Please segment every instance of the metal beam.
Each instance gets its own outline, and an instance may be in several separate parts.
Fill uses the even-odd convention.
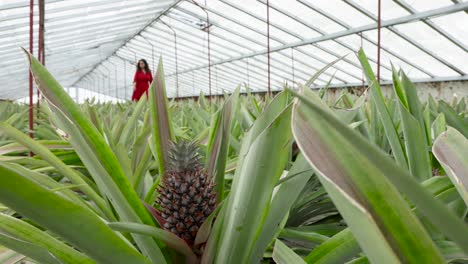
[[[443,36],[451,42],[462,49],[466,52],[468,52],[468,50],[467,46],[438,25],[434,23],[430,20],[422,20],[420,21],[424,23]],[[392,0],[395,2],[400,6],[410,13],[413,14],[417,13],[417,10],[403,0]]]
[[[111,12],[117,11],[121,8],[120,6],[106,5],[107,6],[111,6],[109,7],[104,9],[92,10],[84,9],[78,11],[83,11],[82,13],[86,14],[86,16],[101,15],[108,13],[110,13],[109,15],[116,15]],[[162,4],[162,5],[158,3],[153,1],[145,5],[132,5],[129,7],[137,7],[140,11],[155,8],[159,10],[155,12],[157,13],[162,12],[164,11],[167,4]],[[52,18],[46,20],[47,23],[58,22],[65,22],[68,20],[76,20],[76,16],[83,15],[78,12],[75,14],[71,15],[67,13],[61,15],[55,16]]]
[[[238,45],[238,46],[254,52],[255,50],[248,47],[248,46],[238,42],[237,40],[232,40],[225,38],[220,34],[213,32],[212,35],[222,40]],[[189,41],[197,36],[190,32],[186,30],[184,30],[178,27],[176,27],[179,31],[184,33],[190,36],[190,39],[185,40]],[[273,61],[285,67],[286,67],[290,66],[285,63],[285,62],[281,60],[276,58],[272,58]],[[225,30],[226,28],[214,22],[211,23],[218,28]],[[235,53],[241,54],[243,54],[235,50],[233,50],[227,47],[221,47]],[[304,62],[300,63],[303,64],[312,69],[318,70],[318,69]],[[284,54],[284,52],[279,53],[289,59],[291,58],[288,55]],[[167,76],[177,75],[177,71],[173,73],[167,74]],[[272,66],[272,67],[279,70],[283,70],[275,65]],[[301,70],[298,70],[304,74],[309,74]],[[193,25],[187,25],[194,28],[196,27]],[[176,18],[172,18],[175,19],[178,21],[180,21]],[[238,35],[239,37],[243,37],[244,36]],[[185,22],[181,21],[179,22],[183,23]],[[253,59],[257,60],[257,57]],[[161,31],[163,30],[159,29],[157,29]],[[216,51],[215,47],[213,49]],[[179,8],[176,9],[179,10]],[[168,16],[171,17],[173,16]],[[180,37],[183,38],[185,37]]]
[[[230,75],[233,76],[240,78],[238,79],[242,79],[246,76],[239,75],[238,69],[240,69],[237,67],[242,67],[242,65],[237,65],[238,62],[234,62],[234,67],[232,67],[228,65],[224,65],[227,69],[231,70]],[[185,59],[182,62],[182,66],[186,65],[188,66],[194,64],[188,59],[183,58]],[[265,72],[263,68],[259,68],[258,71],[254,70],[250,70],[253,72],[254,72],[259,75],[264,74]],[[197,78],[204,78],[204,76],[202,75],[197,75]],[[256,79],[256,81],[261,82],[261,80],[260,79]],[[139,52],[143,52],[144,51],[138,50]],[[171,76],[166,75],[166,77],[170,77]],[[169,57],[166,57],[166,62],[168,58]],[[275,81],[279,81],[280,79],[275,80]],[[280,75],[279,73],[278,76]]]
[[[243,67],[243,65],[236,65],[241,62],[239,61],[240,62],[235,62],[232,67],[229,65],[224,65],[224,66],[228,71],[227,72],[228,76],[232,77],[233,76],[237,77],[241,80],[245,78],[245,76],[241,75],[243,76],[238,75],[239,71],[239,67]],[[260,75],[265,73],[264,69],[260,67],[258,71],[257,71],[252,70],[252,74],[253,73]],[[181,65],[188,65],[186,66],[192,65],[191,61],[187,59],[187,62],[183,61]],[[204,75],[197,74],[198,78],[203,78]],[[276,82],[282,82],[280,78],[279,78],[274,81]],[[140,52],[144,52],[145,51],[139,50],[136,51]],[[136,45],[135,44],[134,42],[130,44],[132,45]],[[279,77],[281,74],[278,73],[277,76]],[[170,58],[171,57],[166,57],[166,62],[168,58]],[[282,78],[289,79],[286,77],[280,77]],[[259,79],[258,82],[262,82]],[[162,35],[158,35],[159,37]],[[135,46],[133,47],[136,48]],[[165,76],[168,77],[170,76]]]
[[[111,57],[113,55],[129,41],[139,34],[145,29],[152,24],[157,21],[174,7],[182,1],[183,0],[175,0],[173,3],[161,12],[154,18],[149,22],[144,25],[140,30],[126,40],[123,45],[122,45],[113,52],[99,63],[95,65],[95,67],[74,82],[73,84],[75,84],[78,82],[85,76],[91,72],[96,68],[104,61]]]
[[[325,35],[326,33],[324,31],[308,22],[302,19],[295,15],[291,12],[287,11],[275,4],[271,3],[270,4],[270,8],[285,16],[290,18],[298,23],[303,25],[308,28],[321,35]],[[317,43],[314,46],[321,50],[334,56],[338,58],[342,56],[340,55],[339,55],[331,50],[325,47],[324,47]],[[342,41],[338,40],[333,40],[333,41],[351,51],[355,52],[356,50],[348,44]],[[348,63],[354,66],[360,70],[361,70],[360,65],[350,60],[344,60],[348,62]],[[266,4],[265,0],[256,0],[262,4]]]
[[[197,55],[202,50],[194,50],[194,52],[191,51],[191,49],[195,49],[195,47],[189,45],[189,44],[185,44],[186,42],[182,41],[180,45],[182,47],[184,47],[188,49],[183,52],[183,54],[187,54],[187,53],[191,54],[196,58],[198,58]],[[189,42],[193,41],[194,38],[198,37],[192,33],[188,31],[186,31],[178,27],[174,27],[179,31],[188,34],[188,38],[183,36],[178,36],[183,40],[185,40],[189,43]],[[155,38],[154,41],[158,41],[161,37],[161,33],[169,34],[164,30],[160,28],[156,28],[152,27],[152,29],[158,30],[159,33],[155,35],[159,38],[157,39],[153,36],[152,37],[152,32],[147,32],[148,36],[146,37],[151,38]],[[165,76],[172,76],[177,74],[173,73],[172,74],[168,74]],[[214,56],[215,59],[219,59],[221,58],[215,55]],[[217,51],[217,48],[213,48],[214,51]],[[281,70],[281,68],[275,67],[276,69]],[[224,47],[226,49],[231,51],[231,49]],[[213,33],[212,32],[213,36],[217,36],[217,35]],[[201,56],[199,60],[203,59]],[[190,58],[191,61],[194,58]],[[238,53],[239,52],[233,51],[234,52]],[[163,38],[166,40],[168,39]]]
[[[381,21],[382,27],[387,27],[411,22],[428,18],[450,14],[468,9],[468,2],[430,10],[427,11],[400,17],[393,19]],[[365,25],[337,32],[318,37],[306,39],[302,41],[299,41],[271,48],[271,52],[274,52],[296,47],[307,45],[324,41],[342,37],[367,31],[376,29],[378,25],[375,23]],[[263,50],[254,52],[240,56],[230,58],[214,62],[210,65],[217,65],[234,61],[266,54],[268,50]],[[184,70],[181,73],[187,72],[207,67],[207,65],[203,65]]]
[[[238,5],[226,0],[221,0],[219,1],[231,7],[252,17],[253,18],[265,23],[268,21],[258,16],[252,12]],[[274,22],[270,22],[270,26],[289,35],[296,38],[301,41],[305,39],[300,35],[295,33],[279,24]],[[311,57],[325,64],[328,64],[328,62],[319,57],[318,57],[311,53],[307,51],[300,49],[295,49],[299,52],[306,56]],[[358,78],[347,71],[343,69],[337,65],[333,65],[332,68],[335,68],[352,77],[353,78]],[[327,53],[337,58],[343,57],[335,53],[331,53],[319,47],[317,48],[322,50]],[[342,60],[352,65],[354,64],[351,61],[345,58]],[[285,42],[275,38],[275,40],[282,44],[285,44]],[[346,83],[348,81],[340,80]],[[387,69],[389,70],[392,68],[388,67]]]
[[[458,4],[462,2],[461,0],[451,0],[453,3]],[[468,10],[465,10],[465,13],[468,14]]]
[[[352,29],[352,26],[329,13],[324,11],[316,6],[315,6],[308,2],[301,0],[297,0],[298,2],[320,14],[325,17],[331,20],[346,29]],[[394,52],[388,48],[384,45],[380,45],[382,50],[404,62],[430,77],[434,77],[434,75],[429,72],[425,69],[415,64],[409,60],[401,56],[396,52]],[[376,46],[379,44],[369,37],[362,33],[359,34],[363,39]],[[377,63],[377,61],[373,59],[369,59],[375,63]]]
[[[221,17],[221,18],[229,20],[237,24],[255,32],[261,35],[266,37],[266,34],[252,27],[241,21],[226,16],[210,8],[204,7],[209,11]],[[250,38],[239,34],[240,33],[233,32],[227,28],[218,23],[212,22],[212,24],[220,28],[238,36],[245,39],[250,40]],[[322,63],[327,64],[327,62],[317,56],[302,52],[300,49],[299,51],[302,55],[306,57],[310,57]],[[202,20],[202,18],[193,13],[182,8],[178,7],[176,9]],[[311,69],[319,70],[317,68],[307,63],[305,58],[299,62]],[[286,43],[281,40],[273,36],[270,39],[274,40],[283,45]],[[288,58],[289,61],[290,57],[288,53],[279,51],[279,54]],[[274,58],[274,61],[284,65],[287,65],[283,62],[280,62]],[[340,70],[352,77],[355,77],[346,71]],[[253,43],[255,43],[260,45],[265,46],[264,44],[259,44],[258,41]],[[336,78],[343,82],[347,82],[340,78]],[[324,75],[327,75],[332,76],[328,73],[324,73]]]
[[[451,69],[461,75],[465,75],[465,73],[460,69],[448,61],[433,52],[420,44],[414,40],[406,34],[397,29],[392,26],[394,25],[385,26],[389,30],[395,34],[402,38],[417,48],[433,58]],[[375,21],[378,21],[378,19],[375,15],[364,8],[352,0],[342,0],[346,3],[368,17]],[[416,16],[417,14],[411,14]],[[462,3],[458,5],[463,5]],[[456,4],[452,6],[457,6]],[[468,9],[468,4],[467,7]]]

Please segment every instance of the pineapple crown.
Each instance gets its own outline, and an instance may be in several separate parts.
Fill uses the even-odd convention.
[[[170,143],[170,147],[168,164],[169,169],[173,171],[178,172],[193,170],[200,165],[199,147],[196,141],[189,142],[184,140],[180,140],[177,143],[173,142]]]

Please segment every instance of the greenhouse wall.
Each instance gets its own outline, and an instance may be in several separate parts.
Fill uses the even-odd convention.
[[[415,83],[419,98],[422,101],[426,101],[430,95],[435,99],[439,100],[450,101],[454,99],[467,98],[468,96],[468,81],[449,81],[447,82],[435,82],[419,83]],[[387,96],[391,96],[394,92],[392,85],[383,85],[381,86],[383,93]],[[339,96],[343,89],[330,89],[329,94],[330,98],[335,99]],[[361,94],[363,89],[362,87],[350,87],[345,89],[354,94]]]

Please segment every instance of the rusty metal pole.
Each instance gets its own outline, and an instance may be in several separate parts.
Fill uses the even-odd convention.
[[[39,0],[39,23],[38,44],[38,59],[44,66],[44,21],[45,1],[43,0]],[[37,119],[39,119],[40,111],[40,100],[41,96],[40,91],[41,90],[37,89]]]
[[[269,0],[266,1],[267,11],[267,52],[268,76],[268,96],[271,96],[271,84],[270,61],[270,28],[269,11],[270,7],[269,4]]]
[[[378,38],[377,45],[378,43],[377,52],[377,80],[379,84],[381,79],[380,76],[380,70],[381,62],[380,64],[381,54],[381,0],[378,0]]]
[[[34,139],[34,128],[33,103],[33,77],[31,71],[29,71],[29,136]],[[29,41],[29,51],[32,56],[33,53],[33,26],[34,4],[34,0],[30,0],[30,20]],[[29,154],[32,156],[32,153]]]

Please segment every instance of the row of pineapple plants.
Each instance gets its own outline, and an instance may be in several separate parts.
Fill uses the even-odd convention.
[[[136,104],[94,104],[76,105],[56,81],[34,58],[30,57],[31,69],[48,105],[42,104],[36,141],[25,135],[25,108],[12,104],[0,106],[13,110],[0,116],[0,201],[3,205],[0,217],[0,244],[12,249],[2,255],[6,258],[27,258],[38,263],[256,263],[260,262],[293,263],[462,263],[468,257],[467,196],[467,113],[465,99],[449,104],[431,99],[423,104],[419,101],[414,87],[403,72],[393,71],[395,97],[385,99],[364,55],[361,50],[358,55],[370,85],[367,93],[355,99],[345,93],[335,102],[326,101],[326,89],[317,94],[307,88],[329,65],[296,90],[288,89],[272,98],[263,99],[250,93],[240,96],[238,91],[222,99],[211,102],[205,99],[177,102],[166,99],[162,63],[158,68],[148,101],[143,100]]]

